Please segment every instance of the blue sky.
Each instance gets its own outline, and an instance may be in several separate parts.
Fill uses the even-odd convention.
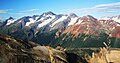
[[[11,16],[15,18],[18,18],[23,16],[32,15],[30,16],[35,15],[39,15],[45,12],[51,11],[57,14],[61,14],[63,13],[67,14],[71,13],[75,13],[79,16],[88,15],[92,15],[98,18],[106,16],[109,16],[120,15],[120,0],[0,0],[0,18],[5,19],[9,18]]]

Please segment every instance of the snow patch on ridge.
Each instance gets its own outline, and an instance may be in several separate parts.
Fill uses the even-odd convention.
[[[35,22],[36,21],[32,18],[29,18],[29,22],[27,22],[25,26],[29,26],[31,24]]]
[[[75,18],[71,18],[71,20],[68,25],[69,26],[75,24],[75,22],[76,22],[78,18],[76,16]]]
[[[15,22],[15,20],[11,19],[9,20],[8,20],[6,25],[9,25]]]
[[[44,21],[45,17],[39,20],[43,23],[40,23],[38,26],[38,28],[40,28],[46,25],[54,19],[56,17],[54,15],[50,15],[46,17],[52,17],[46,20],[45,19]]]
[[[65,20],[65,18],[66,20],[68,16],[62,16],[61,18],[54,22],[51,26],[52,27],[56,24],[60,22]]]

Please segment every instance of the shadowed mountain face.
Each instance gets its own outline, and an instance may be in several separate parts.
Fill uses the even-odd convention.
[[[37,62],[42,63],[57,63],[55,62],[60,63],[66,63],[68,62],[67,59],[66,53],[63,51],[57,50],[52,48],[48,46],[42,46],[33,42],[29,41],[17,40],[11,37],[11,36],[0,34],[0,63],[39,63]]]
[[[20,50],[29,50],[29,49],[34,47],[38,45],[38,44],[33,43],[35,42],[30,42],[29,40],[29,42],[21,40],[16,40],[10,36],[2,34],[0,34],[0,62],[3,63],[17,63],[21,60],[23,60],[23,58],[22,56],[20,60],[20,57],[17,57],[17,55],[24,55],[25,54],[25,58],[28,58],[29,61],[27,62],[30,62],[30,57],[23,52]],[[18,62],[17,60],[18,58]]]
[[[56,14],[50,11],[48,12],[46,12],[41,15],[25,16],[21,18],[15,19],[11,17],[8,19],[4,21],[6,22],[0,23],[1,26],[0,29],[1,34],[2,33],[7,34],[15,38],[24,40],[29,41],[29,40],[40,43],[46,45],[54,45],[52,46],[58,45],[62,45],[63,43],[64,47],[67,47],[69,43],[69,45],[75,43],[80,45],[76,46],[77,47],[89,47],[87,46],[97,47],[104,46],[103,43],[104,42],[111,42],[109,41],[110,39],[113,47],[118,47],[119,43],[120,34],[119,27],[120,29],[119,16],[116,16],[105,19],[105,18],[98,19],[93,17],[94,16],[89,15],[81,17],[77,16],[76,14],[72,13],[68,15],[64,14]],[[92,44],[92,42],[95,42],[95,44]],[[102,38],[101,36],[102,33]],[[99,45],[94,45],[97,44]],[[104,37],[106,38],[103,38]],[[92,45],[89,45],[90,44]]]
[[[7,35],[1,34],[0,35],[0,62],[3,63],[67,63],[78,62],[78,61],[83,63],[88,61],[85,60],[85,59],[80,56],[77,55],[77,54],[67,51],[66,51],[62,48],[60,47],[59,49],[59,47],[55,49],[51,47],[47,46],[41,46],[41,45],[30,41],[26,41],[15,39],[12,37]]]

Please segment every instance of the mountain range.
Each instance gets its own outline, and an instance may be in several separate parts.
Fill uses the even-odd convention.
[[[77,46],[85,46],[83,47],[90,46],[96,46],[95,44],[93,45],[87,45],[91,43],[91,41],[97,41],[102,40],[99,38],[103,38],[104,40],[99,44],[102,44],[98,46],[104,46],[103,43],[104,41],[108,43],[108,42],[112,42],[113,46],[119,45],[118,43],[120,36],[120,15],[116,16],[108,17],[106,17],[99,19],[92,17],[94,16],[88,15],[80,17],[73,13],[69,14],[56,14],[50,11],[48,12],[46,12],[40,15],[26,16],[19,18],[15,19],[12,17],[9,18],[4,21],[0,22],[0,33],[2,33],[10,35],[16,38],[17,39],[29,40],[40,43],[46,45],[61,45],[65,47],[68,47],[64,44],[71,44],[73,43],[68,43],[68,41],[71,42],[73,42],[77,44],[81,42],[88,41],[89,39],[90,43],[85,42],[84,44]],[[110,39],[111,41],[108,40]],[[94,42],[97,43],[99,42]]]

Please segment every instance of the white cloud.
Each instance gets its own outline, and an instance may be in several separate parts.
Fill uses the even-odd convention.
[[[7,10],[0,10],[0,13],[7,13],[9,11]]]
[[[29,12],[38,11],[40,9],[28,9],[30,10],[19,11],[22,12]]]
[[[111,7],[115,6],[120,7],[120,2],[115,3],[105,4],[96,5],[95,7],[97,8],[102,7]]]
[[[120,12],[120,2],[117,2],[117,3],[103,4],[97,5],[93,7],[89,8],[86,8],[76,9],[71,12],[79,13],[77,12],[87,13],[100,12]]]
[[[26,10],[15,12],[9,12],[7,13],[8,10],[6,10],[6,13],[9,14],[22,15],[27,13],[30,12],[38,11],[40,9],[28,9],[30,10]]]
[[[10,13],[7,14],[17,14],[18,15],[23,14],[25,13],[17,12],[13,12],[15,13],[10,12]]]
[[[0,14],[4,13],[8,13],[10,10],[14,10],[12,9],[8,9],[4,10],[0,10]]]

